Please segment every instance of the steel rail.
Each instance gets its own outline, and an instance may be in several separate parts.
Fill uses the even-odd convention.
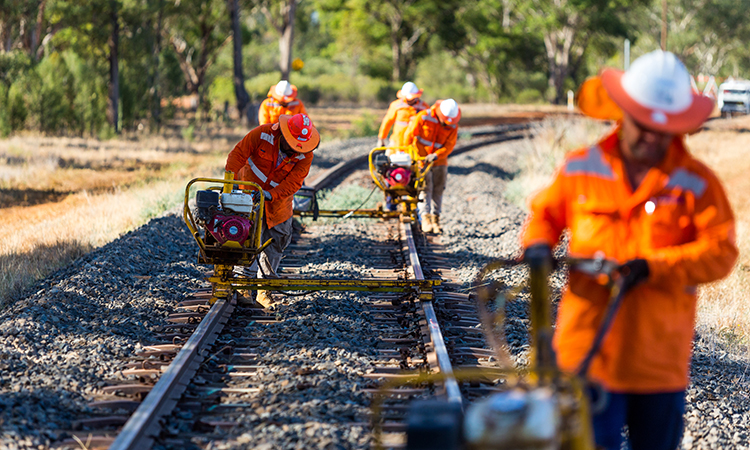
[[[171,412],[202,362],[204,350],[213,343],[227,321],[235,306],[234,298],[228,300],[220,299],[211,308],[159,380],[129,419],[108,450],[141,450],[151,448],[157,433],[161,430],[160,419]]]
[[[451,362],[434,308],[432,301],[421,301],[420,303],[424,312],[437,360],[439,369],[445,376],[445,386],[447,398],[449,402],[462,405],[462,399],[459,387],[454,375]],[[401,229],[406,241],[408,247],[410,263],[416,280],[424,280],[424,277],[411,228],[411,223],[401,222]]]
[[[485,139],[479,142],[475,142],[457,145],[451,153],[453,156],[485,146],[512,140],[521,139],[526,136],[522,134],[510,134],[524,131],[532,127],[530,124],[513,124],[509,125],[502,125],[493,130],[479,131],[475,132],[469,131],[461,132],[461,136],[475,137],[498,136],[494,138]],[[317,191],[326,188],[337,178],[363,164],[367,164],[369,154],[363,154],[340,162],[331,167],[318,176],[306,186]]]

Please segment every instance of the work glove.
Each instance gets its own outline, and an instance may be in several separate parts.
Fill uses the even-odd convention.
[[[265,190],[264,189],[263,193],[266,200],[266,201],[270,201],[273,199],[272,195],[269,191]]]
[[[380,138],[379,137],[378,142],[377,146],[379,147],[383,147],[386,146],[386,139]]]
[[[650,272],[648,264],[645,259],[635,259],[627,262],[619,267],[617,271],[622,279],[620,290],[622,291],[627,291],[647,280]]]
[[[425,157],[425,161],[429,164],[429,163],[433,163],[437,158],[437,155],[433,153],[434,154],[429,154]]]
[[[525,249],[523,257],[523,261],[527,263],[532,270],[546,266],[552,271],[554,268],[554,262],[550,246],[546,244],[536,244]]]

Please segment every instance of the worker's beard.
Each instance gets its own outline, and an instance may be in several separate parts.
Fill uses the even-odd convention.
[[[288,143],[285,138],[282,137],[279,143],[279,147],[280,151],[290,158],[296,156],[298,153],[294,151]]]
[[[635,144],[630,147],[630,152],[631,160],[638,163],[650,166],[657,166],[665,157],[672,139],[671,136],[668,141],[664,141],[648,142],[640,138]]]

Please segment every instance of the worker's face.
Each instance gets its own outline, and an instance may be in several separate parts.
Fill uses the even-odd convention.
[[[416,97],[412,99],[406,101],[406,103],[412,106],[416,105],[419,101],[420,100],[419,97]]]
[[[286,156],[291,157],[298,155],[298,152],[294,151],[283,136],[283,134],[280,138],[279,142],[280,146],[280,151],[282,151]]]
[[[622,152],[625,159],[634,162],[650,166],[656,166],[663,160],[675,135],[651,130],[636,122],[631,116],[624,114],[622,125]]]

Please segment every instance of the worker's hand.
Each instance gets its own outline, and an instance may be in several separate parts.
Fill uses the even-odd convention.
[[[425,161],[429,164],[429,163],[433,163],[437,158],[437,155],[433,153],[434,154],[429,154],[425,157]]]
[[[377,146],[379,147],[383,147],[386,146],[386,139],[380,138],[379,137],[378,142]]]
[[[523,261],[527,263],[532,269],[539,268],[546,266],[552,271],[554,268],[554,262],[550,246],[546,244],[536,244],[525,249],[523,257]]]
[[[266,201],[270,201],[273,199],[272,195],[269,191],[265,190],[264,189],[263,193],[266,200]]]
[[[620,287],[621,291],[626,291],[647,280],[650,272],[648,264],[645,259],[635,259],[627,262],[619,267],[617,271],[622,279]]]

